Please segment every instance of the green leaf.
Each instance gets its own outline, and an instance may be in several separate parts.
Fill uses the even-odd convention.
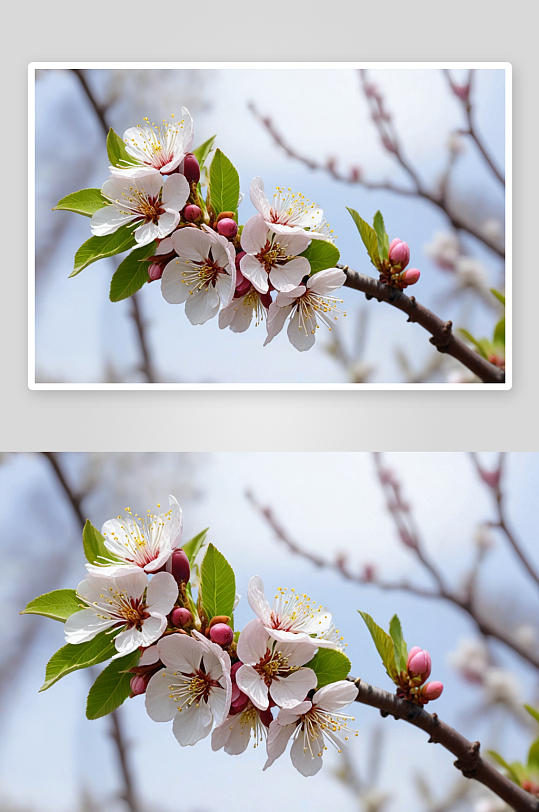
[[[240,189],[240,185],[238,172],[228,158],[224,155],[220,149],[217,149],[211,163],[209,172],[210,192],[210,200],[213,211],[216,216],[223,211],[229,211],[236,212],[238,205]]]
[[[222,554],[210,543],[201,565],[201,578],[200,589],[203,608],[209,620],[215,616],[222,615],[232,616],[235,599],[235,578],[233,570]]]
[[[493,295],[501,302],[501,304],[505,306],[505,295],[493,288],[489,289]]]
[[[81,609],[80,603],[75,590],[67,589],[59,589],[48,593],[44,594],[29,602],[26,608],[19,613],[22,614],[32,614],[45,616],[58,621],[65,622],[68,617]]]
[[[107,151],[109,160],[111,165],[125,168],[128,165],[132,166],[140,163],[127,153],[124,141],[122,139],[111,127],[107,136]]]
[[[340,253],[336,246],[330,242],[325,240],[313,239],[307,249],[301,255],[309,260],[312,275],[322,270],[335,267],[340,257]]]
[[[499,345],[505,348],[505,315],[496,325],[494,332],[493,341],[494,345]]]
[[[136,249],[129,254],[120,264],[112,277],[109,297],[112,302],[118,302],[131,296],[139,290],[148,280],[148,270],[150,263],[147,258],[153,255],[157,247],[157,240],[149,244]]]
[[[73,212],[90,217],[98,210],[109,204],[108,201],[103,197],[99,189],[91,188],[89,189],[83,189],[68,195],[60,200],[52,210],[64,210]]]
[[[89,692],[87,700],[86,713],[87,718],[93,720],[109,714],[120,706],[131,693],[130,681],[133,676],[128,670],[136,666],[140,658],[140,651],[138,650],[110,663],[96,679]]]
[[[385,227],[383,217],[379,209],[375,214],[373,223],[377,238],[379,256],[383,259],[388,259],[389,243],[389,239]]]
[[[480,355],[487,359],[487,354],[484,349],[480,342],[473,337],[470,332],[462,328],[459,328],[458,332],[471,343],[477,350]]]
[[[97,260],[115,255],[128,250],[136,245],[136,241],[133,232],[133,223],[122,226],[112,234],[104,236],[93,236],[84,243],[76,252],[73,272],[70,274],[70,278],[75,276],[88,266]]]
[[[206,528],[197,535],[183,545],[182,548],[187,556],[191,565],[194,562],[199,552],[204,545],[209,528]]]
[[[378,240],[377,235],[373,228],[364,221],[354,209],[347,207],[347,209],[352,217],[370,257],[373,265],[379,269],[381,266],[381,262],[378,247]]]
[[[202,168],[208,155],[211,151],[214,143],[217,136],[215,135],[193,150],[193,153],[197,159],[200,166]]]
[[[63,677],[72,672],[98,664],[109,659],[117,653],[114,642],[110,635],[105,632],[100,632],[93,640],[78,644],[67,644],[57,651],[49,661],[46,667],[46,679],[40,691],[46,690]]]
[[[539,737],[532,744],[529,750],[527,766],[529,770],[539,771]]]
[[[524,707],[531,716],[538,722],[539,722],[539,711],[527,704],[525,704]]]
[[[366,613],[360,611],[359,613],[362,617],[368,628],[377,650],[386,669],[388,675],[394,682],[398,674],[395,659],[395,653],[394,644],[392,638],[376,624],[371,616]]]
[[[390,622],[389,631],[394,644],[394,648],[397,671],[406,671],[407,667],[407,663],[408,651],[406,642],[404,641],[401,623],[397,615],[394,615]]]
[[[305,664],[305,666],[314,670],[317,676],[317,689],[334,682],[346,679],[351,669],[351,663],[347,656],[339,650],[323,648],[319,650],[312,660]]]
[[[510,764],[505,761],[502,756],[495,751],[491,750],[487,750],[488,754],[501,766],[505,769],[514,782],[520,786],[521,778],[525,773],[524,765],[517,762]]]
[[[118,557],[109,551],[105,545],[103,535],[87,520],[83,530],[83,546],[86,559],[89,563],[99,565],[105,565],[104,559],[111,561],[121,561]]]

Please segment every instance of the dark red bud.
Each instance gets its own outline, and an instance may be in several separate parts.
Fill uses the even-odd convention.
[[[146,692],[148,681],[144,676],[136,675],[131,678],[130,685],[133,695],[140,695]]]
[[[190,204],[184,207],[183,214],[184,218],[189,222],[194,222],[200,219],[202,214],[201,208],[197,205],[194,204]]]
[[[210,639],[215,643],[223,647],[229,646],[233,640],[233,632],[229,625],[222,623],[218,623],[211,627],[210,632]]]
[[[217,230],[219,234],[229,239],[233,239],[237,235],[238,229],[238,225],[233,219],[229,218],[224,218],[219,220],[217,224]]]
[[[185,552],[181,549],[180,549],[173,552],[167,564],[167,569],[173,576],[178,583],[184,582],[187,583],[190,577],[190,568],[189,561]]]
[[[198,161],[195,155],[190,153],[185,156],[184,163],[183,172],[186,178],[189,182],[193,182],[198,183],[200,176],[200,166]]]
[[[163,268],[159,265],[153,262],[148,269],[148,274],[151,281],[155,281],[161,278],[163,273]]]
[[[189,626],[192,622],[193,618],[191,613],[188,609],[184,608],[177,607],[172,610],[170,617],[170,621],[175,627],[180,628]]]

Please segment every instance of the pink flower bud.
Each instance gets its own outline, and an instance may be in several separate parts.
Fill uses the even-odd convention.
[[[443,691],[443,684],[437,681],[433,681],[423,686],[422,691],[422,695],[427,701],[431,701],[436,699],[440,697]]]
[[[428,652],[417,647],[413,647],[408,655],[407,666],[407,671],[411,677],[421,677],[423,682],[430,676],[431,670],[431,659]]]
[[[134,695],[140,695],[146,692],[148,681],[144,676],[136,675],[131,678],[130,684],[131,690]]]
[[[233,219],[229,218],[224,218],[217,222],[217,230],[219,234],[229,239],[233,239],[236,235],[238,231],[238,225]]]
[[[183,211],[183,215],[185,219],[189,222],[195,222],[199,220],[202,214],[201,208],[197,205],[193,204],[188,204]]]
[[[163,268],[159,265],[153,262],[148,269],[148,275],[151,281],[155,281],[161,278],[163,273]]]
[[[235,683],[235,677],[236,673],[243,664],[240,660],[231,666],[231,670],[230,671],[232,682]]]
[[[181,549],[177,550],[174,550],[166,566],[168,572],[170,572],[178,583],[185,582],[185,583],[189,581],[190,573],[190,568],[189,561],[185,552]]]
[[[195,155],[190,153],[185,156],[183,168],[183,173],[189,182],[194,182],[198,183],[200,176],[200,166],[198,161]]]
[[[261,722],[268,728],[273,720],[273,716],[270,710],[268,709],[264,711],[258,711],[259,717]]]
[[[233,640],[233,631],[229,625],[222,623],[218,623],[210,628],[210,639],[215,643],[223,647],[229,646]]]
[[[406,267],[410,259],[410,250],[407,243],[399,240],[393,240],[389,248],[389,261],[394,265],[400,265],[403,270]]]
[[[451,87],[455,95],[463,101],[467,101],[469,98],[470,89],[470,85],[468,84],[462,86],[453,84],[452,83]]]
[[[182,628],[187,626],[192,623],[193,617],[191,613],[188,609],[181,607],[177,607],[172,610],[170,616],[170,620],[173,625],[178,628]]]
[[[420,270],[413,268],[407,270],[403,273],[401,277],[401,281],[404,287],[415,284],[417,283],[420,277]]]
[[[244,295],[249,289],[251,285],[250,280],[243,276],[240,269],[238,267],[238,260],[236,257],[236,265],[237,269],[236,276],[236,282],[235,297],[237,298]],[[245,254],[245,252],[242,253]]]

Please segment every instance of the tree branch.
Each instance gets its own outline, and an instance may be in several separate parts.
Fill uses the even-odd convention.
[[[283,149],[288,156],[302,163],[313,171],[321,171],[326,173],[336,180],[352,185],[358,185],[371,190],[384,190],[408,197],[416,197],[425,199],[445,213],[454,228],[468,233],[501,257],[505,258],[505,250],[483,234],[471,224],[465,222],[449,210],[443,194],[437,195],[427,190],[420,184],[412,188],[395,185],[389,181],[375,182],[364,179],[360,170],[354,167],[347,176],[338,171],[335,161],[330,159],[324,164],[301,154],[298,150],[290,146],[268,116],[264,116],[259,111],[252,101],[248,105],[250,110],[271,136],[275,143]],[[412,169],[412,178],[419,180],[416,172]],[[407,170],[410,174],[410,165],[405,162]],[[402,165],[402,152],[399,159]]]
[[[123,789],[122,796],[131,812],[139,812],[139,808],[134,790],[133,780],[127,753],[127,746],[123,729],[121,715],[118,708],[110,714],[112,726],[111,736],[116,746],[123,782]],[[70,485],[63,469],[59,462],[57,455],[51,452],[41,452],[48,461],[62,490],[72,507],[81,530],[84,528],[85,522],[82,510],[83,495],[77,493]]]
[[[371,584],[383,590],[392,591],[406,591],[419,597],[440,600],[450,603],[465,612],[474,622],[481,634],[498,640],[517,653],[520,657],[539,670],[539,658],[515,640],[513,635],[507,634],[491,625],[480,617],[471,601],[445,588],[436,590],[421,587],[406,581],[394,582],[388,582],[377,579],[367,566],[363,572],[355,573],[350,570],[347,564],[345,556],[338,556],[335,561],[328,560],[307,550],[293,540],[275,518],[272,510],[268,507],[263,507],[256,499],[252,493],[248,491],[246,497],[271,528],[279,540],[283,542],[292,553],[296,554],[309,561],[318,567],[338,572],[341,576],[350,581],[362,585]]]
[[[384,301],[408,315],[408,321],[417,323],[431,334],[430,342],[436,347],[439,352],[446,353],[455,358],[486,383],[502,383],[506,380],[504,371],[486,360],[453,334],[451,321],[445,322],[417,301],[413,296],[409,297],[402,292],[395,288],[384,284],[373,278],[353,270],[346,266],[338,265],[346,274],[345,286],[365,293],[367,299],[375,298],[380,302]]]
[[[435,713],[431,714],[421,707],[364,682],[350,677],[358,689],[358,694],[355,701],[378,709],[385,718],[390,715],[397,719],[401,719],[429,734],[429,742],[440,744],[457,758],[453,765],[467,778],[472,778],[486,786],[517,812],[539,812],[539,800],[506,777],[480,756],[480,742],[470,742],[453,728],[441,721]]]
[[[156,383],[156,378],[154,368],[149,349],[145,333],[145,325],[140,315],[139,307],[136,292],[131,296],[131,314],[136,328],[143,361],[140,368],[146,378],[148,383]],[[87,81],[84,71],[79,69],[71,69],[72,73],[77,77],[87,98],[91,105],[106,137],[108,136],[110,126],[107,120],[106,115],[107,107],[99,103],[96,98]]]

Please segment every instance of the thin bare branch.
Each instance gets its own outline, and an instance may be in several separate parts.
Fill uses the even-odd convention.
[[[438,351],[450,355],[455,358],[486,383],[503,383],[506,375],[502,369],[486,360],[453,334],[451,321],[444,321],[423,305],[418,302],[414,296],[409,297],[396,288],[386,285],[372,277],[360,273],[346,266],[338,265],[346,274],[345,286],[365,293],[367,299],[375,299],[380,302],[385,302],[402,311],[408,315],[408,321],[417,323],[431,334],[430,342],[435,346]]]
[[[392,716],[397,720],[401,719],[429,734],[429,742],[440,744],[457,758],[453,765],[467,778],[472,778],[487,787],[517,812],[539,812],[539,799],[522,789],[483,759],[480,754],[480,743],[469,741],[457,731],[439,719],[436,713],[429,714],[425,709],[362,681],[349,678],[358,688],[357,702],[379,709],[383,717]]]

